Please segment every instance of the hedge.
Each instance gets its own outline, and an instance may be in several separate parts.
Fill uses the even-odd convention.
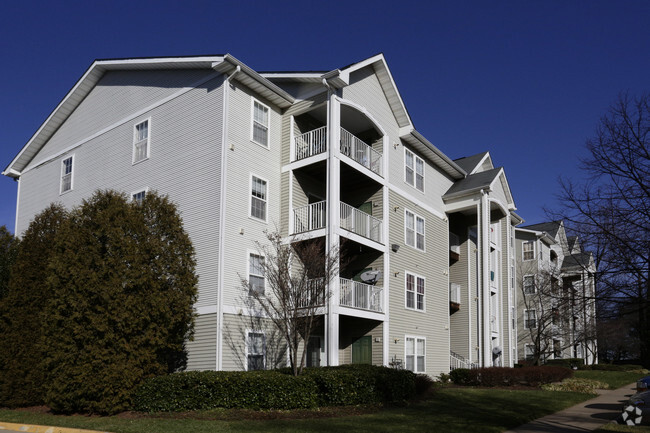
[[[569,368],[577,367],[580,368],[584,366],[584,359],[580,358],[565,358],[561,359],[557,359],[547,360],[544,365],[551,366],[559,366]]]
[[[570,377],[573,375],[573,371],[569,368],[549,366],[536,366],[532,367],[509,368],[507,367],[493,367],[473,369],[456,369],[450,372],[451,380],[458,385],[481,386],[493,387],[496,386],[509,386],[526,385],[536,387],[548,383],[557,382]]]
[[[313,380],[303,377],[295,377],[271,371],[239,372],[204,371],[177,373],[153,378],[146,381],[136,390],[134,401],[134,410],[148,412],[201,410],[216,408],[281,409],[310,408],[317,406],[317,387]]]
[[[148,412],[204,410],[216,408],[281,409],[311,408],[321,406],[353,405],[383,402],[395,404],[415,397],[415,374],[409,371],[366,365],[308,368],[298,377],[291,376],[288,370],[244,372],[209,371],[177,373],[148,379],[135,391],[134,410]]]

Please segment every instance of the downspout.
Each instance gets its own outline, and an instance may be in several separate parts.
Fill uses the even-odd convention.
[[[228,127],[229,89],[231,79],[242,70],[239,64],[235,69],[224,81],[222,124],[222,167],[220,179],[219,230],[219,249],[218,272],[217,303],[217,339],[216,343],[217,347],[217,355],[216,370],[223,370],[223,294],[224,288],[225,232],[226,198],[226,185]]]

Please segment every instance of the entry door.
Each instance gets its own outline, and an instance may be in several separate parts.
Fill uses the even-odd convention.
[[[307,348],[307,367],[319,367],[320,365],[321,341],[320,337],[315,337],[311,336],[309,340]]]
[[[372,364],[372,336],[364,336],[352,343],[352,364]]]

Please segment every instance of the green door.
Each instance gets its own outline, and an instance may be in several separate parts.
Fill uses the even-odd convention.
[[[372,336],[364,336],[359,338],[359,339],[352,343],[352,364],[372,364]]]

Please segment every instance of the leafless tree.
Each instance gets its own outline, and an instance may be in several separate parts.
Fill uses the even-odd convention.
[[[277,331],[288,351],[289,363],[294,375],[299,375],[304,367],[307,350],[307,344],[319,317],[324,314],[330,295],[329,285],[338,270],[340,257],[338,251],[328,251],[323,238],[307,239],[290,243],[277,232],[266,232],[267,243],[257,243],[257,248],[260,258],[256,264],[263,275],[263,279],[250,277],[246,279],[242,278],[243,295],[248,298],[249,315],[260,317],[271,323]]]
[[[569,223],[587,248],[594,249],[598,270],[596,288],[600,305],[606,307],[600,313],[622,311],[636,316],[641,362],[646,366],[650,366],[650,94],[645,94],[635,98],[623,93],[617,101],[601,119],[594,138],[587,140],[588,156],[581,161],[581,172],[587,176],[584,181],[576,182],[567,178],[561,179],[559,198],[563,204],[563,210],[553,213]],[[618,309],[615,305],[634,305],[635,308]]]

